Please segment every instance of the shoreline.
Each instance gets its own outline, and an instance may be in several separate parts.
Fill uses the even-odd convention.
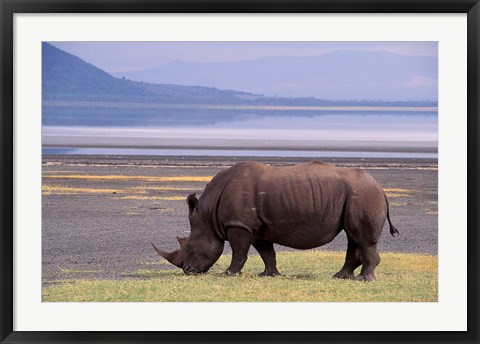
[[[306,157],[270,157],[240,156],[172,156],[150,155],[131,155],[127,156],[119,155],[112,155],[94,154],[90,155],[82,154],[44,154],[42,158],[42,163],[47,165],[56,163],[67,164],[80,164],[84,163],[92,166],[96,165],[137,166],[159,166],[184,167],[187,165],[194,167],[208,167],[215,166],[226,167],[242,161],[256,161],[274,165],[278,164],[285,165],[302,163],[306,163],[317,160],[342,166],[377,168],[386,168],[390,167],[399,168],[421,168],[438,169],[438,159],[434,158],[416,159],[418,158],[350,158],[326,157],[321,159]]]
[[[42,146],[46,148],[94,148],[117,149],[151,149],[216,150],[240,150],[251,151],[255,150],[270,151],[302,151],[311,152],[315,151],[336,152],[393,152],[438,153],[438,142],[436,133],[423,129],[417,132],[411,132],[405,129],[399,130],[357,130],[350,130],[336,126],[306,129],[285,128],[279,129],[263,129],[255,127],[253,123],[251,128],[207,128],[199,127],[181,128],[177,127],[167,128],[98,128],[46,127],[42,128]]]
[[[275,151],[346,152],[413,153],[438,153],[436,142],[430,141],[421,142],[417,141],[356,141],[343,142],[341,145],[337,142],[321,141],[313,142],[309,141],[303,142],[296,141],[288,144],[275,142],[265,142],[262,146],[259,141],[238,142],[241,140],[229,140],[227,145],[224,141],[218,140],[206,140],[197,145],[168,141],[170,142],[150,143],[139,140],[137,142],[121,143],[126,139],[116,138],[117,142],[107,144],[97,143],[91,143],[86,140],[79,138],[70,141],[60,138],[59,143],[53,143],[47,139],[42,145],[42,148],[77,149],[87,148],[92,149],[128,149],[173,150],[224,150],[233,151],[237,150],[252,151],[258,150],[265,151]],[[163,141],[158,139],[155,141]]]

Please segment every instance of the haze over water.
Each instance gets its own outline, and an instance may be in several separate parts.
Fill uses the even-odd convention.
[[[219,121],[213,124],[190,126],[146,127],[61,127],[47,126],[43,128],[43,142],[46,147],[76,147],[70,150],[58,150],[46,149],[44,153],[89,154],[192,155],[222,155],[253,156],[265,154],[273,156],[318,156],[377,157],[422,157],[435,158],[438,138],[437,114],[427,115],[336,115],[292,117],[278,116],[258,116],[247,113],[233,121]]]

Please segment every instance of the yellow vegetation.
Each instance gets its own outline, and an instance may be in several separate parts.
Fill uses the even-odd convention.
[[[381,253],[382,261],[376,270],[377,281],[367,283],[348,280],[332,279],[332,274],[340,269],[344,261],[345,252],[314,251],[279,252],[277,256],[278,265],[282,275],[274,278],[256,277],[265,267],[259,255],[250,255],[241,276],[226,277],[221,273],[229,266],[231,255],[223,255],[208,273],[200,275],[186,275],[159,257],[157,261],[142,262],[143,268],[135,271],[126,272],[123,280],[88,279],[61,281],[42,289],[42,301],[47,302],[175,302],[328,302],[438,302],[438,256],[417,254],[391,253]],[[164,265],[172,268],[160,268]]]
[[[136,191],[138,191],[137,190],[146,192],[147,190],[162,191],[188,191],[197,190],[201,191],[202,189],[203,188],[198,188],[180,187],[160,186],[142,186],[138,187],[135,187],[131,189]]]
[[[125,196],[121,197],[121,199],[138,200],[156,200],[171,201],[175,201],[184,200],[187,198],[184,196],[146,196],[128,195],[130,196]]]
[[[209,182],[213,176],[167,176],[163,177],[145,176],[102,175],[48,175],[43,178],[54,179],[74,179],[97,180],[137,180],[153,182]],[[120,193],[125,191],[115,189],[81,188],[77,188],[49,185],[43,185],[42,191],[43,195],[60,194],[99,193],[111,193],[115,192]],[[197,190],[201,191],[201,188],[176,187],[170,186],[141,186],[130,189],[135,193],[145,193],[149,190],[160,191],[190,191]],[[385,188],[384,191],[389,198],[410,197],[417,190],[412,190],[400,188]],[[184,196],[172,196],[174,198],[165,200],[183,200]],[[142,199],[163,199],[165,198],[148,197],[146,196]],[[133,196],[127,196],[133,199]]]
[[[136,180],[154,182],[209,182],[214,176],[165,176],[161,177],[155,176],[139,176],[117,175],[44,175],[43,178],[54,179],[73,179],[96,180]]]
[[[123,190],[119,189],[91,188],[86,188],[70,187],[55,185],[49,185],[47,184],[42,186],[42,194],[47,195],[64,194],[64,195],[87,194],[111,194],[116,193],[120,194],[131,193],[136,195],[145,194],[149,191],[186,191],[201,190],[201,188],[193,188],[171,187],[148,187],[144,186],[140,187],[135,187]],[[131,199],[142,199],[175,200],[184,200],[185,196],[160,197],[154,196],[138,196],[130,195],[122,198]]]
[[[415,191],[415,190],[406,189],[400,188],[384,188],[385,193],[386,192],[399,193],[411,193]]]
[[[67,187],[52,185],[42,185],[42,195],[61,194],[79,194],[83,193],[106,194],[111,194],[115,192],[120,193],[123,191],[116,189],[82,188],[77,188]]]
[[[404,206],[409,205],[408,202],[389,202],[389,205],[392,206]]]
[[[416,192],[417,192],[417,190],[413,190],[400,188],[384,188],[384,191],[388,198],[389,197],[393,198],[400,197],[411,197],[412,194]]]

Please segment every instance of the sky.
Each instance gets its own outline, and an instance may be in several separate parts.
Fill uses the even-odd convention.
[[[60,49],[79,57],[110,73],[120,73],[161,66],[177,60],[192,62],[229,62],[247,60],[253,60],[265,57],[276,56],[310,56],[321,55],[332,51],[339,50],[384,51],[405,55],[438,57],[437,42],[48,42]]]

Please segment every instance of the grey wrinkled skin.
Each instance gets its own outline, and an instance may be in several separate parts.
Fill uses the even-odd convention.
[[[390,233],[394,236],[399,233],[390,222],[388,201],[383,190],[369,174],[360,169],[344,168],[316,161],[310,163],[292,166],[271,166],[253,162],[239,163],[219,173],[209,182],[199,200],[194,193],[187,198],[191,231],[187,238],[177,238],[181,249],[168,253],[153,246],[160,255],[187,273],[204,273],[217,261],[223,251],[224,243],[227,239],[232,247],[232,261],[225,274],[236,275],[240,273],[248,257],[248,251],[251,245],[258,251],[265,264],[265,269],[259,276],[279,276],[273,243],[297,249],[310,249],[330,243],[343,229],[347,233],[348,244],[344,266],[333,277],[344,279],[354,279],[362,281],[371,281],[375,279],[374,270],[380,261],[377,246],[386,218],[390,225]],[[354,270],[362,265],[360,274],[354,278]]]

